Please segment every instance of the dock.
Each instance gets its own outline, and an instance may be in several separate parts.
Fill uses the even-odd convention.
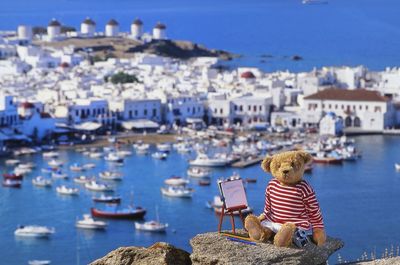
[[[248,160],[240,160],[230,165],[233,167],[238,168],[243,168],[248,167],[261,162],[264,158],[265,157],[261,156],[256,158]]]

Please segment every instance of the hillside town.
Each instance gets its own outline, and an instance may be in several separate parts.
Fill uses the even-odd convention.
[[[197,57],[185,60],[146,53],[135,53],[128,58],[113,56],[97,58],[93,47],[77,49],[71,45],[61,47],[46,45],[72,39],[85,40],[130,39],[142,44],[167,39],[167,26],[161,23],[156,24],[150,33],[144,32],[141,19],[135,19],[132,23],[130,32],[120,32],[118,22],[112,18],[104,27],[104,33],[91,18],[86,18],[81,25],[80,31],[65,31],[60,22],[54,19],[49,22],[46,31],[37,33],[30,26],[22,25],[15,31],[0,31],[0,140],[25,141],[36,140],[73,141],[72,137],[80,135],[79,141],[88,140],[96,134],[113,134],[119,132],[166,132],[170,129],[185,126],[198,129],[211,125],[227,129],[268,130],[282,132],[294,129],[319,130],[320,134],[332,135],[395,132],[400,123],[400,69],[386,69],[382,71],[371,71],[364,67],[326,67],[302,73],[282,72],[265,72],[256,68],[241,67],[233,69],[221,66],[219,57]]]

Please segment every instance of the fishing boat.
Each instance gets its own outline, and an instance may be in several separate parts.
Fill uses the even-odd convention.
[[[94,202],[105,203],[112,203],[119,204],[121,201],[121,197],[109,196],[107,196],[103,194],[101,196],[97,197],[92,197],[92,199]]]
[[[164,152],[156,152],[152,154],[152,157],[156,159],[163,160],[165,160],[168,156],[168,154]]]
[[[31,265],[47,265],[51,264],[51,261],[49,260],[32,260],[28,261],[28,264]]]
[[[22,175],[29,174],[32,170],[33,169],[27,168],[20,168],[18,165],[13,171],[14,174],[18,175]]]
[[[49,179],[47,179],[41,176],[37,176],[36,178],[32,179],[33,186],[34,185],[38,187],[51,187],[52,183],[53,182]]]
[[[75,177],[74,179],[73,179],[75,183],[81,184],[85,184],[89,182],[89,180],[90,182],[92,178],[82,175],[82,176]]]
[[[4,179],[17,180],[21,180],[23,179],[23,175],[18,175],[13,173],[9,174],[11,173],[4,173],[3,176]]]
[[[29,162],[27,163],[20,163],[18,166],[19,169],[28,169],[30,170],[36,167],[36,166],[33,162]]]
[[[48,237],[53,234],[55,233],[55,229],[53,227],[39,226],[34,225],[31,225],[27,226],[20,226],[14,231],[15,236],[24,237],[30,237],[39,238]]]
[[[18,180],[14,180],[6,179],[2,182],[2,186],[5,187],[16,188],[20,188],[22,183],[22,182]]]
[[[113,191],[113,190],[109,185],[97,182],[97,181],[92,180],[89,182],[85,183],[85,188],[91,191],[102,192],[106,192]]]
[[[165,184],[173,186],[180,186],[185,185],[189,183],[189,180],[178,176],[173,176],[169,178],[167,178],[164,182]]]
[[[150,145],[148,144],[136,144],[132,147],[134,147],[137,154],[147,154],[150,147]]]
[[[103,221],[95,220],[89,215],[91,214],[84,214],[82,220],[78,220],[75,225],[77,228],[88,229],[104,229],[106,228],[108,224],[107,223]]]
[[[143,218],[146,213],[145,209],[141,207],[130,207],[123,209],[118,209],[116,206],[111,209],[102,210],[94,208],[91,208],[91,213],[93,217],[97,217],[115,219],[138,219]]]
[[[99,173],[99,177],[104,180],[120,181],[123,180],[123,176],[120,173],[116,172],[108,171],[104,171]]]
[[[79,195],[79,191],[78,188],[70,188],[64,185],[60,186],[59,185],[56,189],[57,193],[61,194],[62,195]]]
[[[78,171],[76,172],[80,171],[83,171],[84,169],[79,163],[75,163],[71,165],[70,168],[71,171]]]
[[[203,178],[210,175],[211,172],[212,171],[206,168],[192,167],[187,170],[187,175],[194,178]]]
[[[198,154],[198,155],[196,158],[196,159],[189,161],[190,166],[194,166],[213,167],[223,167],[229,164],[230,162],[231,161],[225,158],[210,158],[205,154]]]
[[[191,198],[194,191],[193,189],[184,187],[182,186],[169,186],[165,187],[162,187],[161,190],[162,194],[169,197],[176,197],[187,198]]]
[[[115,153],[113,152],[109,153],[103,158],[107,161],[110,162],[122,163],[123,162],[123,158],[122,158]]]

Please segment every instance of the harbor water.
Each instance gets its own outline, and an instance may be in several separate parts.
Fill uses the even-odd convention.
[[[24,179],[21,189],[0,188],[0,212],[2,228],[0,232],[0,250],[3,264],[24,264],[31,259],[49,259],[54,264],[86,264],[120,246],[148,246],[159,241],[166,241],[178,247],[191,251],[189,240],[198,233],[216,231],[218,220],[217,216],[205,206],[218,192],[216,181],[220,177],[230,177],[235,171],[245,178],[257,178],[257,183],[247,183],[247,194],[249,203],[257,215],[262,212],[264,201],[264,191],[270,176],[262,171],[258,165],[243,169],[224,168],[212,170],[212,181],[210,186],[199,186],[193,178],[190,185],[195,191],[192,199],[169,198],[162,195],[160,189],[165,179],[173,175],[185,176],[190,155],[177,154],[174,150],[166,160],[157,160],[148,155],[133,155],[126,158],[124,166],[117,168],[124,176],[124,180],[115,184],[115,195],[122,195],[122,206],[132,203],[147,208],[146,220],[156,219],[156,206],[160,221],[169,224],[167,232],[161,234],[135,231],[133,221],[109,220],[109,227],[104,231],[83,231],[75,228],[75,222],[93,206],[92,198],[95,194],[80,187],[80,195],[75,197],[57,195],[54,187],[63,184],[79,186],[71,180],[57,180],[51,188],[39,188],[32,185],[31,179],[38,175],[43,175],[40,168],[48,166],[40,153],[20,158],[24,161],[31,161],[37,164],[36,169]],[[400,231],[396,228],[400,221],[400,215],[396,212],[400,198],[400,174],[395,171],[393,164],[400,161],[399,151],[400,137],[376,135],[356,137],[356,145],[362,152],[362,158],[355,162],[347,162],[342,165],[315,165],[312,174],[306,174],[305,178],[315,189],[322,209],[327,232],[331,236],[341,238],[345,243],[345,247],[338,252],[345,260],[355,260],[365,253],[375,252],[378,257],[393,245],[395,249],[400,242]],[[70,177],[82,174],[90,176],[113,167],[102,159],[92,159],[73,150],[60,151],[60,160],[64,161],[66,170]],[[56,232],[48,239],[22,239],[14,236],[14,232],[18,225],[42,225],[55,227]],[[79,174],[70,172],[67,166],[75,162],[97,164],[95,168]],[[3,172],[11,168],[4,166],[4,161],[0,161]],[[337,253],[331,258],[332,264],[337,263]],[[126,146],[127,150],[133,151],[132,146]],[[230,228],[227,220],[223,227]]]

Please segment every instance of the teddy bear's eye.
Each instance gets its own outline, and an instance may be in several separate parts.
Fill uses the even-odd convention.
[[[293,162],[291,162],[291,167],[295,167],[295,163]]]

